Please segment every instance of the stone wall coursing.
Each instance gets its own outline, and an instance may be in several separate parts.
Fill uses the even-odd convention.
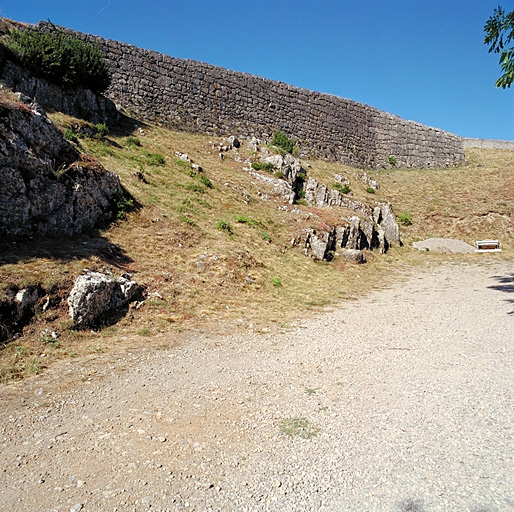
[[[463,138],[463,144],[465,148],[497,149],[514,150],[514,141],[502,140],[487,139],[469,138]]]
[[[190,60],[180,59],[113,40],[75,32],[80,37],[99,46],[105,56],[114,80],[106,95],[119,106],[142,120],[169,126],[181,130],[223,135],[237,134],[267,139],[274,130],[280,130],[299,141],[301,153],[344,162],[354,166],[375,168],[390,167],[389,157],[394,156],[397,167],[442,167],[456,165],[464,161],[462,138],[454,134],[406,120],[363,104],[335,96],[302,89],[283,83]],[[45,21],[39,25],[43,31],[49,27]]]

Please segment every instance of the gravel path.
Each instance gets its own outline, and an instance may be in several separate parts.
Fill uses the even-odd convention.
[[[448,265],[429,270],[332,311],[271,333],[239,333],[228,336],[196,336],[170,348],[140,350],[61,364],[42,376],[2,390],[0,445],[0,510],[5,511],[243,511],[356,511],[421,512],[444,511],[496,512],[514,510],[514,264],[497,262],[487,265]]]

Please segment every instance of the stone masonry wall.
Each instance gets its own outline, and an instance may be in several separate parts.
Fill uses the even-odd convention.
[[[344,162],[355,166],[375,168],[390,167],[393,161],[399,167],[442,167],[456,165],[464,161],[462,138],[451,133],[400,118],[369,106],[335,96],[302,89],[279,82],[194,61],[180,59],[120,42],[86,34],[75,33],[80,37],[99,46],[104,53],[113,76],[112,84],[106,95],[118,105],[141,120],[157,123],[182,130],[223,135],[236,134],[267,139],[274,130],[280,130],[299,141],[301,153]],[[40,22],[40,29],[48,28],[46,22]]]

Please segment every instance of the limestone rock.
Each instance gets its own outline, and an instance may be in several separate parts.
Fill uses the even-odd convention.
[[[350,184],[350,180],[346,179],[344,176],[337,174],[335,174],[334,177],[335,180],[340,183],[344,185],[345,184],[349,185]]]
[[[299,193],[303,188],[306,175],[306,171],[302,166],[301,161],[290,154],[283,155],[272,155],[268,156],[263,159],[263,163],[271,163],[275,168],[275,170],[281,174],[283,180],[290,185],[291,189],[295,194],[295,200]]]
[[[238,149],[240,146],[241,145],[239,140],[238,140],[236,136],[233,135],[228,138],[228,140],[229,144],[234,148]]]
[[[334,239],[334,231],[323,231],[312,229],[307,229],[305,232],[305,240],[304,242],[306,254],[317,260],[324,260],[328,259],[329,253],[333,248],[335,240]]]
[[[362,182],[366,185],[367,185],[371,188],[376,191],[378,191],[380,187],[377,181],[375,180],[365,173],[362,176]]]
[[[126,313],[129,304],[144,292],[142,287],[127,277],[114,278],[113,276],[91,271],[85,271],[85,273],[77,278],[68,298],[69,313],[78,328],[92,327],[104,324],[111,324]]]
[[[282,199],[291,204],[293,204],[296,196],[290,185],[285,181],[270,175],[261,173],[251,168],[247,169],[248,173],[256,179],[264,184],[268,187],[268,195],[261,192],[257,193],[262,197],[269,195]]]
[[[0,179],[2,183],[0,190],[0,234],[12,236],[71,236],[116,218],[116,199],[122,187],[117,175],[106,171],[99,163],[87,162],[78,162],[79,155],[73,146],[67,142],[46,116],[18,104],[0,103],[0,131],[3,135],[0,139]]]
[[[7,339],[20,331],[30,320],[34,314],[36,305],[44,293],[40,287],[31,287],[20,289],[13,287],[5,290],[4,298],[0,302],[0,341]]]
[[[366,259],[364,254],[363,251],[355,249],[344,249],[341,254],[344,258],[354,263],[361,264],[362,264],[366,263]]]
[[[249,150],[255,152],[259,151],[260,140],[253,136],[248,145]]]
[[[38,104],[45,108],[65,113],[74,117],[82,118],[94,123],[99,123],[117,119],[119,114],[113,101],[86,89],[76,89],[65,91],[57,85],[50,83],[43,79],[34,77],[21,67],[9,60],[2,70],[2,78],[5,85],[26,97],[38,99],[31,101],[33,110],[40,115],[45,115]]]
[[[399,229],[397,222],[390,203],[381,203],[373,210],[373,217],[376,223],[380,225],[383,231],[388,244],[391,245],[400,246],[401,244]]]

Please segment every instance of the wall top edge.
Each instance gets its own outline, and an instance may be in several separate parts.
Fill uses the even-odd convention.
[[[242,71],[237,71],[192,59],[183,59],[176,57],[154,50],[142,48],[132,44],[121,41],[106,38],[96,35],[82,32],[57,25],[54,25],[61,29],[79,34],[85,38],[98,38],[108,43],[125,46],[139,51],[143,51],[159,57],[192,64],[196,66],[202,66],[208,69],[216,70],[234,76],[245,76],[254,80],[256,79],[273,86],[278,86],[301,93],[311,95],[315,95],[324,98],[330,98],[349,103],[359,107],[363,107],[372,111],[383,117],[400,124],[404,123],[422,128],[431,130],[442,135],[454,137],[457,139],[462,139],[462,137],[451,132],[415,121],[406,119],[394,114],[379,109],[370,105],[333,94],[321,92],[293,85],[277,80],[270,79]],[[24,24],[30,26],[37,26],[44,27],[52,24],[45,21],[40,21],[38,25],[30,24]],[[14,20],[13,23],[19,23]]]

